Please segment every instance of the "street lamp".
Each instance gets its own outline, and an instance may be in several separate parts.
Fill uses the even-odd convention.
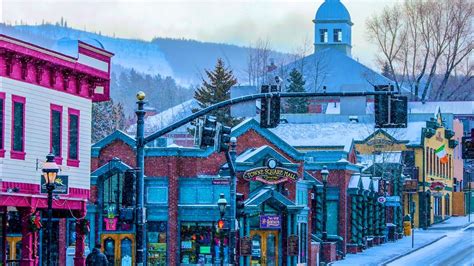
[[[322,230],[323,230],[322,234],[322,238],[323,242],[327,241],[327,225],[326,221],[327,219],[327,208],[326,204],[327,196],[327,181],[329,174],[329,172],[326,165],[324,165],[322,171],[321,169],[321,173],[323,184],[323,213]]]
[[[51,153],[46,156],[47,160],[44,164],[42,169],[44,180],[45,178],[46,187],[48,195],[48,214],[47,229],[48,233],[47,252],[47,266],[52,265],[51,260],[51,254],[52,232],[52,193],[55,188],[55,182],[59,168],[55,161],[55,155]]]
[[[220,197],[217,203],[217,204],[219,208],[221,219],[223,218],[225,214],[225,210],[227,205],[227,200],[225,198],[223,193],[220,193]]]
[[[220,265],[224,266],[224,235],[223,231],[224,225],[223,227],[224,222],[223,218],[224,218],[226,206],[227,206],[227,201],[223,193],[221,193],[220,196],[219,200],[217,202],[218,208],[219,206],[220,216],[220,220],[218,221],[218,225],[220,236]]]

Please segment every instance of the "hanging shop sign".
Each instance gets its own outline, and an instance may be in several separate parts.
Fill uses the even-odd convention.
[[[437,181],[433,182],[432,182],[430,186],[430,190],[436,192],[441,192],[446,186],[443,182]]]
[[[413,179],[411,180],[405,180],[404,183],[404,188],[403,188],[405,192],[416,192],[418,189],[418,180]]]
[[[250,237],[244,237],[240,239],[240,256],[251,256],[252,254],[252,241]]]
[[[261,215],[260,218],[260,228],[265,229],[280,229],[281,227],[281,217],[278,215]]]
[[[68,188],[68,176],[66,175],[57,175],[55,182],[55,189],[53,190],[53,194],[67,194],[69,193]],[[41,182],[41,193],[47,193],[46,182],[45,178],[41,174],[40,178]]]
[[[298,236],[296,235],[289,235],[287,239],[287,251],[289,256],[298,256]]]
[[[377,202],[382,203],[382,204],[386,202],[386,198],[382,196],[381,196],[377,198]]]
[[[248,170],[244,173],[243,178],[249,181],[259,181],[266,184],[277,184],[290,181],[293,182],[297,180],[298,174],[295,172],[285,168],[277,167],[275,160],[269,160],[266,167],[261,167]]]
[[[218,179],[213,179],[212,182],[213,185],[230,185],[230,179],[228,178],[220,178]]]
[[[400,202],[400,196],[387,196],[386,199],[387,202]]]

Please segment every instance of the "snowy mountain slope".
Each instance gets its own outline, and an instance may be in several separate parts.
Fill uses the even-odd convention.
[[[0,24],[1,30],[14,36],[52,49],[58,49],[63,52],[70,53],[69,42],[78,39],[97,45],[98,41],[105,49],[114,53],[113,64],[129,69],[133,68],[138,72],[153,75],[159,74],[164,77],[171,76],[182,86],[201,84],[205,69],[213,69],[218,58],[224,59],[226,65],[231,67],[240,84],[246,82],[247,76],[245,70],[247,66],[247,60],[250,48],[227,44],[211,43],[180,39],[156,38],[151,41],[118,38],[56,25],[48,24],[34,26],[30,25],[8,26]],[[288,55],[276,52],[271,52],[271,57],[277,60],[288,57]]]
[[[15,26],[14,29],[22,36],[29,35],[40,36],[44,39],[48,39],[53,42],[57,42],[51,48],[67,54],[73,52],[70,48],[71,44],[67,40],[75,40],[79,39],[88,42],[98,41],[105,49],[114,53],[113,62],[115,64],[124,66],[128,68],[134,68],[136,71],[149,74],[159,74],[163,76],[174,76],[173,70],[166,59],[165,56],[158,46],[149,42],[138,40],[116,38],[74,29],[52,25],[31,26],[23,25],[21,26]]]

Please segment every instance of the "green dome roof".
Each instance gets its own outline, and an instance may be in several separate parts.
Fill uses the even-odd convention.
[[[318,9],[316,13],[315,20],[316,21],[328,21],[328,20],[332,21],[334,20],[351,22],[350,14],[349,13],[345,6],[339,1],[341,0],[325,0],[325,1]]]

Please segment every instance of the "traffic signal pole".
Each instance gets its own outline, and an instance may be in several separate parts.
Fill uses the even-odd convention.
[[[388,95],[395,95],[395,92],[387,91],[378,91],[376,92],[350,92],[328,93],[318,93],[308,92],[300,93],[278,92],[273,92],[256,94],[248,95],[231,99],[224,101],[218,103],[198,111],[160,130],[159,130],[144,138],[144,145],[188,123],[215,110],[225,107],[244,102],[253,101],[253,100],[262,99],[281,97],[282,98],[315,97],[352,97],[365,96]]]
[[[321,93],[311,92],[292,93],[286,92],[272,92],[248,95],[227,100],[218,103],[196,112],[146,137],[144,135],[144,115],[145,117],[144,104],[145,95],[142,91],[137,94],[137,109],[136,113],[137,117],[136,152],[137,182],[137,200],[135,221],[136,223],[136,261],[137,265],[147,265],[146,250],[146,212],[144,206],[144,149],[146,144],[190,122],[215,110],[225,107],[244,102],[252,101],[258,99],[286,98],[305,97],[351,97],[366,96],[389,95],[394,95],[397,93],[390,91],[376,91],[374,92],[345,92],[329,93],[325,92]],[[232,199],[235,201],[235,168],[230,154],[226,151],[226,158],[229,164],[229,168],[231,172],[231,183],[233,194]],[[232,215],[231,228],[231,234],[235,233],[235,203],[231,202]],[[230,254],[234,254],[235,243],[231,243],[232,249]],[[234,261],[233,256],[230,260]]]

